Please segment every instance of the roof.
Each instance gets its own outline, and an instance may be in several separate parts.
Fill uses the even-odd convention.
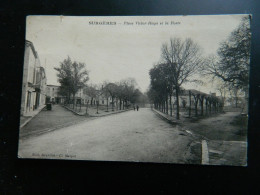
[[[194,89],[189,89],[185,91],[191,91],[191,93],[196,94],[207,95],[211,95]]]
[[[32,42],[27,40],[26,39],[26,44],[25,42],[26,46],[32,47],[31,48],[35,57],[36,58],[38,58],[38,55]]]
[[[61,87],[57,85],[52,85],[50,84],[46,86],[51,87]]]

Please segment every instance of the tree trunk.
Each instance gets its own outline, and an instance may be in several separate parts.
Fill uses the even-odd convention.
[[[189,90],[189,106],[190,104],[189,109],[189,117],[191,117],[191,105],[192,107],[191,102],[191,92]]]
[[[164,100],[163,103],[163,113],[166,113],[166,105],[165,107],[166,104]]]
[[[97,113],[95,114],[99,114],[98,111],[99,106],[99,102],[97,100],[96,104],[97,108]]]
[[[88,113],[88,103],[89,103],[87,99],[86,111],[86,116]]]
[[[237,109],[238,105],[238,97],[235,97],[235,106]]]
[[[108,102],[108,96],[107,99],[107,113],[108,111],[108,105],[109,107]]]
[[[206,98],[206,103],[205,101],[206,105],[206,114],[208,114],[208,98]]]
[[[73,110],[75,107],[75,101],[76,103],[75,97],[75,93],[73,93]]]
[[[177,86],[176,91],[176,102],[177,106],[176,119],[179,119],[179,90]]]
[[[166,103],[166,112],[168,116],[168,96],[167,94]]]
[[[112,111],[114,111],[114,97],[112,97]]]
[[[195,104],[195,116],[199,115],[198,114],[197,108],[198,100],[198,96],[197,98],[195,94],[194,96]]]
[[[201,116],[203,116],[203,107],[204,101],[204,97],[202,97],[200,101],[201,103]]]
[[[198,101],[196,99],[195,104],[195,116],[197,116],[198,115],[197,106]]]
[[[165,102],[161,101],[161,105],[162,109],[161,107],[161,112],[165,111],[164,110],[164,103]]]
[[[170,95],[170,103],[169,101],[170,105],[170,116],[172,116],[172,107],[171,94]]]

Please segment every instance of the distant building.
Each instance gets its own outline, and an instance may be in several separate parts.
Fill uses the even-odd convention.
[[[204,96],[205,97],[216,97],[216,98],[220,99],[220,97],[217,97],[216,94],[217,93],[209,93],[209,94],[193,89],[187,89],[182,88],[179,93],[179,105],[182,107],[190,106],[190,102],[192,107],[196,106],[195,105],[195,101],[193,95],[191,95],[191,102],[190,99],[189,92],[191,92],[191,94],[199,94]],[[173,105],[175,105],[177,104],[175,95],[174,94],[171,98],[171,101]],[[201,106],[201,102],[199,100],[198,102],[198,106]],[[168,103],[170,103],[170,100],[168,100]],[[206,102],[207,101],[202,102],[205,104]]]
[[[58,104],[60,103],[64,103],[65,99],[65,97],[61,96],[59,93],[59,87],[61,86],[53,85],[47,85],[46,90],[46,102],[50,102]]]
[[[44,68],[40,66],[40,61],[37,53],[32,42],[26,40],[25,49],[24,61],[23,78],[22,90],[21,105],[21,115],[30,115],[31,112],[35,110],[40,108],[45,105],[46,93],[46,84],[47,80]]]

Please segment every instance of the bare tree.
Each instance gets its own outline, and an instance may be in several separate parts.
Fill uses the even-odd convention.
[[[123,108],[128,107],[128,101],[131,102],[134,95],[137,84],[134,78],[128,78],[120,81],[120,86],[121,96],[123,100]]]
[[[234,103],[236,108],[238,107],[238,105],[240,97],[244,95],[244,91],[243,91],[240,89],[234,87],[230,87],[232,88],[229,88],[230,98],[232,106]]]
[[[99,101],[100,97],[103,93],[102,89],[102,85],[96,85],[92,84],[92,85],[87,86],[84,91],[84,93],[90,97],[91,97],[91,105],[93,105],[93,101],[94,99],[97,110],[97,115],[98,113],[99,105]]]
[[[106,105],[107,109],[106,111],[108,112],[109,102],[110,93],[109,92],[107,87],[106,86],[110,83],[108,81],[104,81],[102,85],[103,96],[106,98],[107,106]]]
[[[209,56],[204,65],[203,70],[204,74],[210,75],[214,78],[216,77],[220,79],[232,87],[241,89],[246,92],[248,91],[249,75],[250,50],[251,39],[250,24],[250,17],[244,17],[241,21],[240,25],[231,33],[229,38],[221,43],[218,52],[218,56]]]
[[[91,107],[92,106],[96,96],[96,85],[90,84],[88,85],[84,88],[83,93],[87,95],[91,98],[90,103]]]
[[[114,101],[116,97],[117,91],[117,85],[114,83],[110,83],[106,84],[103,88],[103,91],[107,93],[107,95],[109,95],[111,97],[112,101],[112,111],[114,111]]]
[[[222,82],[221,81],[219,85],[218,83],[217,90],[220,94],[221,99],[224,107],[224,104],[225,106],[227,92],[230,90],[228,85],[226,84],[228,83]]]
[[[195,74],[201,65],[202,64],[201,51],[200,47],[189,38],[183,41],[181,39],[177,38],[172,38],[174,39],[170,39],[170,41],[168,44],[166,43],[162,45],[162,60],[167,64],[170,66],[169,72],[170,78],[170,82],[174,88],[175,89],[176,103],[177,105],[176,118],[179,119],[179,94],[181,85],[186,82],[190,81],[189,79]]]

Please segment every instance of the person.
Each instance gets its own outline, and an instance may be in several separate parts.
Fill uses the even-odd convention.
[[[136,109],[137,107],[137,112],[139,110],[139,106],[137,104]]]
[[[133,107],[135,112],[135,105]]]

